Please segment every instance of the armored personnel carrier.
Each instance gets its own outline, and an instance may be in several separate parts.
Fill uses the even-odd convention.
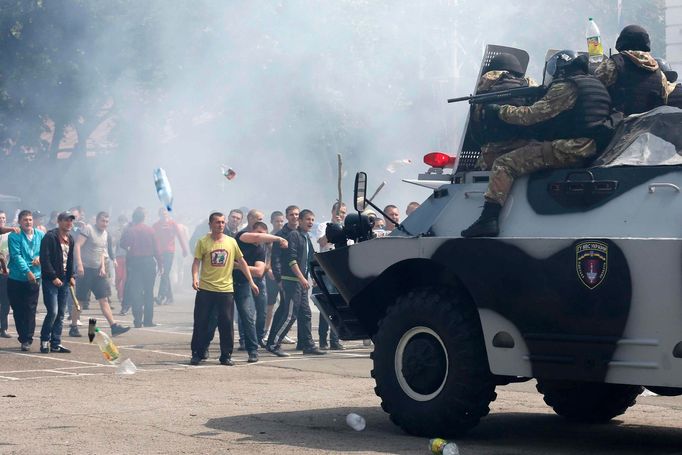
[[[372,238],[371,220],[356,213],[348,216],[344,227],[329,228],[328,235],[337,248],[317,255],[312,274],[320,289],[314,300],[343,340],[372,339],[375,345],[372,355],[375,390],[391,420],[409,433],[422,436],[456,436],[475,426],[488,412],[496,386],[535,378],[546,403],[559,414],[573,421],[604,422],[627,411],[645,387],[659,394],[682,395],[682,127],[682,110],[665,106],[641,115],[626,118],[607,148],[597,159],[579,169],[547,170],[517,180],[500,217],[500,237],[464,239],[459,234],[478,217],[489,174],[475,169],[477,151],[463,143],[458,158],[431,154],[424,161],[432,167],[412,182],[434,190],[427,200],[388,237]],[[356,178],[355,209],[364,210],[367,176],[360,172]],[[500,49],[489,45],[482,70],[492,54]],[[347,238],[356,242],[347,247]]]

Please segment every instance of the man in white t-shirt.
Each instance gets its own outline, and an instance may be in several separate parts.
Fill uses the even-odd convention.
[[[94,226],[86,224],[78,233],[75,240],[74,257],[77,280],[77,297],[79,301],[86,300],[91,291],[99,303],[102,312],[111,328],[112,335],[115,336],[127,332],[129,328],[116,323],[113,317],[109,302],[111,291],[107,270],[109,256],[108,249],[108,234],[107,229],[109,222],[109,215],[105,212],[99,212]],[[72,311],[72,323],[69,334],[71,336],[80,336],[76,322],[79,316],[77,311]]]

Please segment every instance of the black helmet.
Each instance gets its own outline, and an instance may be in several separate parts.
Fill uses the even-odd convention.
[[[678,77],[678,72],[674,71],[668,62],[665,59],[657,58],[656,59],[660,69],[665,75],[669,83],[670,82],[675,82]]]
[[[547,74],[553,79],[557,79],[574,73],[578,73],[587,74],[588,66],[588,60],[586,56],[580,55],[576,52],[572,50],[563,50],[556,53],[547,61],[546,70]]]
[[[620,52],[629,50],[634,51],[641,51],[650,52],[650,40],[648,32],[643,27],[636,25],[627,25],[621,32],[615,44],[616,49]]]
[[[511,54],[507,53],[500,53],[492,58],[488,67],[488,71],[507,71],[521,77],[524,75],[524,71],[517,57]]]

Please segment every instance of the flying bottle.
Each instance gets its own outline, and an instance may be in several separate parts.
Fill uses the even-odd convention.
[[[156,168],[153,172],[154,177],[154,181],[157,193],[159,199],[168,211],[172,211],[173,196],[171,186],[166,174],[165,170],[162,168]]]

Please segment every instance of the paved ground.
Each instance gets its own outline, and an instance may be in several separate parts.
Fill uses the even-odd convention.
[[[388,416],[380,409],[370,376],[369,349],[356,342],[348,344],[351,349],[321,357],[295,355],[284,360],[265,353],[258,364],[246,364],[244,353],[235,353],[236,367],[223,367],[217,363],[217,347],[209,362],[198,367],[188,366],[192,296],[186,293],[175,305],[157,307],[156,328],[135,329],[115,339],[124,358],[130,358],[140,370],[134,376],[115,375],[115,368],[105,364],[96,346],[88,344],[86,339],[65,338],[64,344],[73,349],[73,354],[21,353],[16,340],[0,339],[0,453],[127,453],[315,454],[326,453],[389,454],[427,454],[425,439],[407,436],[389,422]],[[640,397],[636,406],[612,424],[596,426],[571,425],[553,414],[534,390],[533,382],[500,387],[490,415],[470,435],[458,441],[462,454],[650,454],[682,454],[682,432],[680,414],[682,398]],[[367,430],[357,433],[345,425],[345,415],[350,412],[360,413],[367,421]],[[98,315],[96,310],[87,310],[84,318]]]

